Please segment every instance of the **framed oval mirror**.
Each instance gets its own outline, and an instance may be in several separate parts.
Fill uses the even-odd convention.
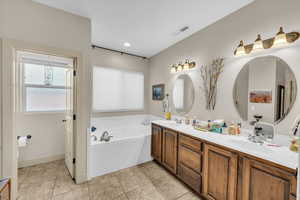
[[[173,107],[178,114],[183,114],[187,113],[191,110],[194,103],[194,95],[195,97],[194,90],[194,86],[192,81],[190,77],[186,74],[183,74],[178,76],[174,83],[174,85],[172,93],[172,97]]]
[[[277,57],[271,56],[266,56],[253,59],[244,66],[236,79],[234,87],[233,96],[235,106],[242,119],[246,121],[252,121],[254,115],[262,115],[262,121],[274,124],[278,123],[283,120],[292,108],[297,96],[297,82],[294,74],[286,62]]]

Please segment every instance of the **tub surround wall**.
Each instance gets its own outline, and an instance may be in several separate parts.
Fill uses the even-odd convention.
[[[221,56],[226,58],[224,71],[221,75],[218,85],[217,102],[215,111],[210,112],[205,109],[205,100],[203,96],[203,92],[199,88],[202,84],[199,70],[197,69],[185,73],[190,74],[195,86],[195,102],[192,110],[187,114],[191,117],[196,116],[201,119],[205,120],[209,119],[224,118],[228,120],[242,121],[235,108],[232,95],[233,91],[234,83],[238,73],[245,63],[243,60],[247,60],[252,57],[263,55],[264,53],[238,58],[233,58],[233,53],[239,42],[242,38],[247,43],[251,43],[256,39],[255,36],[260,33],[264,38],[273,37],[278,30],[278,27],[283,26],[287,32],[293,30],[297,30],[300,26],[299,20],[300,16],[298,9],[300,6],[300,2],[296,0],[292,0],[287,3],[283,1],[263,0],[256,0],[256,1],[200,31],[188,38],[174,45],[155,56],[150,59],[150,85],[161,83],[166,83],[166,92],[170,93],[177,76],[170,73],[170,64],[175,63],[186,58],[196,61],[198,69],[203,64],[208,64],[211,60]],[[300,73],[297,62],[299,49],[295,46],[290,48],[280,50],[276,49],[267,52],[281,52],[282,59],[286,61],[290,66],[295,74]],[[277,127],[279,131],[284,134],[288,134],[292,123],[297,114],[296,110],[299,110],[299,103],[296,102],[290,114]],[[154,101],[150,100],[149,110],[151,114],[163,116],[161,101]],[[298,87],[300,81],[298,79]]]

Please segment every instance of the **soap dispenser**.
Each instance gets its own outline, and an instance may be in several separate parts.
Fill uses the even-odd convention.
[[[166,94],[166,97],[163,103],[163,106],[165,114],[165,119],[167,120],[171,120],[171,115],[169,103],[169,96],[170,95]]]

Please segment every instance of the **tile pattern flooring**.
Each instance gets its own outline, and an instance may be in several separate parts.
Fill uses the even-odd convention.
[[[64,165],[64,160],[53,162],[20,169],[19,170],[19,193],[18,200],[202,200],[192,193],[191,190],[181,183],[164,169],[154,162],[150,162],[99,177],[97,177],[86,183],[78,185],[74,184],[67,171]]]

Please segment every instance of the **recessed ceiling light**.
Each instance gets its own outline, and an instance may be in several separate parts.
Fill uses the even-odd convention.
[[[123,45],[126,47],[130,47],[132,45],[128,42],[125,42]]]

